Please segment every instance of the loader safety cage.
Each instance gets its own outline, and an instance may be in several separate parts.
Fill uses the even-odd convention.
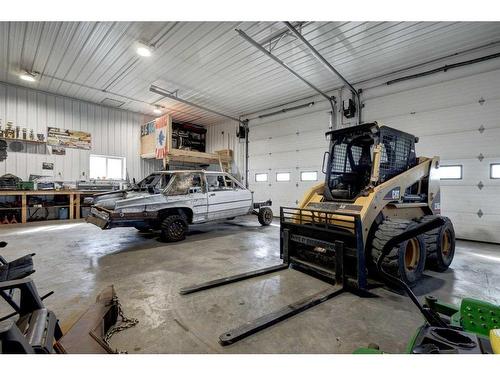
[[[281,234],[280,247],[282,264],[218,279],[183,288],[178,293],[184,295],[268,274],[285,269],[292,268],[334,284],[325,289],[244,324],[220,335],[219,342],[223,346],[231,344],[343,293],[349,291],[359,295],[371,295],[366,289],[367,283],[360,215],[356,212],[339,214],[326,210],[288,208],[282,207],[280,212]],[[317,256],[316,263],[308,252]]]

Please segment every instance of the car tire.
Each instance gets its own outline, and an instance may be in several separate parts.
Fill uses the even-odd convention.
[[[187,232],[188,225],[184,217],[177,215],[169,215],[162,221],[161,226],[161,239],[166,242],[175,242],[184,240]]]
[[[259,209],[258,215],[258,219],[259,223],[263,226],[267,226],[271,224],[273,220],[273,213],[270,207],[263,207]]]

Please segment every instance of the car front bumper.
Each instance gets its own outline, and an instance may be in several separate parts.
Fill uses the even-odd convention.
[[[158,216],[158,213],[154,211],[147,211],[124,213],[111,210],[97,206],[92,206],[89,214],[86,219],[87,222],[95,225],[103,229],[108,229],[116,227],[133,227],[146,224],[149,225],[155,222]]]
[[[86,219],[87,222],[95,225],[101,228],[102,229],[109,229],[111,226],[111,212],[105,209],[99,207],[93,206],[92,206],[90,211]]]

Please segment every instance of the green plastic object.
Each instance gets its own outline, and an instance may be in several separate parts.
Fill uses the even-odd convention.
[[[461,303],[460,310],[460,324],[465,331],[488,337],[490,330],[500,328],[500,306],[480,300],[469,298],[464,298]]]
[[[456,306],[440,301],[433,297],[426,297],[426,304],[434,311],[445,316],[449,317],[451,326],[461,327],[464,331],[488,338],[491,330],[496,329],[500,329],[500,305],[496,305],[488,302],[470,298],[465,298],[461,301],[460,308]],[[371,348],[358,348],[352,353],[357,354],[384,354],[383,351]],[[415,345],[415,341],[421,328],[421,326],[409,340],[405,353],[410,354]]]
[[[371,348],[367,348],[361,347],[363,348],[359,348],[354,351],[353,354],[384,354],[384,352],[383,351]]]
[[[32,181],[20,181],[19,183],[18,181],[17,188],[19,190],[34,190],[34,182]]]

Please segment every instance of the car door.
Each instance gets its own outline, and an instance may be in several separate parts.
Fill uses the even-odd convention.
[[[210,220],[224,219],[247,214],[249,212],[252,205],[252,196],[250,191],[246,189],[233,178],[225,173],[206,173],[208,193],[208,216]]]
[[[192,208],[193,212],[193,223],[200,223],[208,220],[208,216],[207,193],[205,180],[201,172],[184,172],[182,173],[176,173],[167,190],[166,191],[168,202],[178,202],[179,207],[187,206]]]

